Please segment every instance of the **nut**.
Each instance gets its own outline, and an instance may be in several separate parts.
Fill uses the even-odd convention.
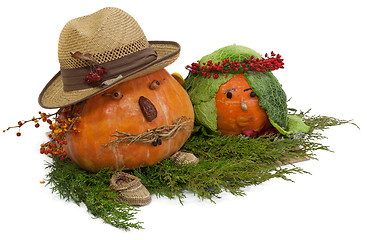
[[[139,105],[142,112],[147,121],[150,122],[154,120],[157,116],[157,111],[154,105],[149,99],[144,97],[145,96],[141,96],[139,99]]]

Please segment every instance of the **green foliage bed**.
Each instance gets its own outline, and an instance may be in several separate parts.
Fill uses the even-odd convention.
[[[306,158],[315,159],[317,150],[331,151],[328,146],[322,145],[318,140],[326,138],[322,133],[326,128],[352,122],[331,117],[321,116],[308,116],[308,112],[297,113],[311,129],[308,134],[297,134],[286,137],[279,135],[273,135],[256,138],[244,138],[240,136],[223,137],[217,136],[211,137],[197,134],[190,137],[181,150],[193,153],[200,159],[199,164],[179,166],[175,165],[168,159],[149,167],[126,171],[140,178],[144,186],[152,193],[159,197],[166,197],[179,200],[183,204],[186,192],[191,192],[201,199],[208,199],[214,202],[219,197],[221,192],[226,191],[239,196],[243,196],[247,186],[260,184],[272,178],[281,178],[287,181],[291,181],[288,175],[298,173],[307,173],[302,169],[293,165],[284,168],[283,164],[289,164],[293,158]],[[51,187],[52,191],[64,199],[74,201],[77,205],[84,204],[92,215],[115,227],[127,230],[134,228],[138,229],[142,228],[142,223],[135,218],[138,208],[115,200],[117,195],[109,187],[110,178],[114,171],[105,169],[97,173],[90,173],[77,167],[67,159],[63,161],[53,159],[45,165],[49,172],[46,177],[47,184]]]

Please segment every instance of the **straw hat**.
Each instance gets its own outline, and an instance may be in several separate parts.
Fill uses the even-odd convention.
[[[77,103],[105,90],[114,86],[119,83],[137,78],[164,68],[175,61],[179,57],[180,47],[178,43],[170,41],[148,41],[142,30],[136,21],[128,14],[120,9],[108,7],[100,10],[90,15],[74,19],[68,22],[63,29],[60,36],[58,50],[58,54],[61,70],[50,80],[41,93],[39,97],[39,104],[45,108],[58,108]],[[107,71],[100,75],[100,80],[96,82],[88,83],[85,78],[91,71],[95,71],[96,66],[101,67]],[[76,52],[83,55],[87,54],[91,59],[73,57]]]

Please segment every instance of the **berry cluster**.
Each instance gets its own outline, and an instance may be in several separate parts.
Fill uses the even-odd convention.
[[[78,123],[80,123],[81,116],[81,111],[79,110],[74,112],[73,106],[69,106],[59,110],[58,112],[52,114],[48,114],[41,112],[39,112],[40,117],[37,118],[33,117],[32,119],[25,121],[18,121],[17,126],[9,127],[5,130],[2,131],[5,132],[13,128],[17,128],[19,129],[15,136],[21,137],[20,129],[23,125],[29,122],[34,122],[36,128],[40,128],[40,122],[46,122],[49,126],[50,132],[48,133],[49,141],[45,143],[41,144],[40,153],[57,157],[61,160],[64,160],[66,154],[64,146],[67,145],[66,136],[68,134],[75,134],[79,132],[77,128]]]
[[[101,75],[102,75],[108,72],[107,71],[104,67],[93,64],[91,65],[91,69],[87,76],[86,76],[82,79],[89,84],[97,82],[101,79]]]
[[[107,73],[107,69],[97,63],[94,59],[92,55],[90,53],[86,53],[84,54],[78,51],[77,52],[71,53],[70,53],[72,58],[76,59],[83,60],[87,61],[90,66],[90,71],[87,76],[86,76],[82,79],[89,84],[97,82],[101,79],[101,75]]]
[[[41,144],[40,153],[46,155],[50,154],[53,156],[59,157],[60,160],[64,160],[66,154],[64,146],[67,145],[66,136],[68,134],[74,134],[78,133],[77,125],[80,121],[81,117],[80,118],[81,111],[77,111],[77,117],[73,112],[71,106],[67,106],[69,107],[64,108],[59,111],[59,117],[54,118],[54,122],[49,119],[45,119],[49,125],[49,129],[51,130],[48,134],[50,141],[45,143]]]
[[[284,68],[283,60],[279,54],[275,54],[272,50],[271,57],[268,57],[268,54],[265,54],[265,58],[258,59],[253,56],[250,57],[250,59],[245,59],[241,61],[236,61],[230,62],[229,59],[222,60],[222,62],[213,63],[213,61],[193,63],[191,65],[187,65],[186,69],[193,73],[208,77],[218,78],[220,73],[232,73],[248,71],[259,72],[266,72],[276,70],[280,68]]]
[[[9,127],[5,130],[3,130],[4,133],[9,130],[13,128],[18,128],[19,130],[16,134],[18,137],[21,136],[20,128],[25,124],[29,122],[34,122],[35,124],[34,126],[37,128],[41,127],[40,126],[39,121],[42,120],[44,122],[46,122],[48,118],[49,118],[57,114],[58,113],[48,114],[48,115],[44,113],[39,112],[40,116],[40,117],[37,118],[33,117],[32,119],[24,121],[18,121],[18,122],[16,126]]]

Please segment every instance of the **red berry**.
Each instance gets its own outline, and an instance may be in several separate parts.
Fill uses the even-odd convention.
[[[22,133],[18,132],[17,131],[16,136],[20,137],[22,135],[20,134]]]
[[[90,79],[90,77],[89,76],[86,76],[82,79],[86,82],[89,83]]]
[[[247,137],[247,136],[252,137],[257,136],[258,133],[256,131],[252,130],[244,130],[241,134]]]
[[[92,73],[94,72],[88,74],[88,81],[86,82],[90,83],[93,83],[98,81],[102,78],[96,73]]]
[[[105,73],[105,71],[102,67],[98,67],[96,70],[96,73],[99,75],[101,75]]]
[[[35,126],[37,128],[40,126],[39,123],[36,123]]]
[[[96,73],[93,77],[93,81],[99,81],[101,78],[102,77],[97,74]]]

